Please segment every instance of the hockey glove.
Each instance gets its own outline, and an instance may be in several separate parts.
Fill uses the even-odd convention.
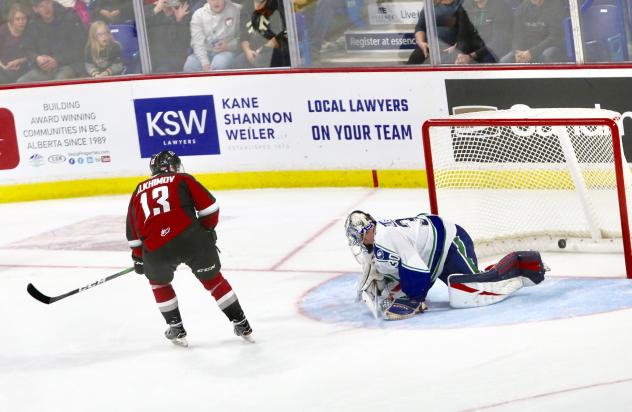
[[[132,259],[134,263],[134,271],[138,274],[144,274],[144,267],[143,258],[132,254]]]

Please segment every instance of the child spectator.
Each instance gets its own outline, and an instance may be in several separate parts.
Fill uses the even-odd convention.
[[[28,51],[26,50],[25,33],[28,21],[28,14],[26,8],[19,3],[14,3],[9,10],[7,22],[0,26],[0,83],[5,84],[10,83],[14,83],[25,71],[28,58]]]
[[[124,69],[121,59],[121,47],[119,43],[114,40],[109,28],[105,22],[98,20],[91,24],[89,29],[88,40],[85,50],[85,64],[86,72],[92,77],[96,78],[122,74]]]
[[[52,0],[30,0],[34,14],[28,25],[27,31],[29,46],[32,50],[30,58],[34,67],[18,79],[17,82],[29,82],[68,79],[80,76],[84,73],[84,68],[82,51],[86,41],[86,35],[81,22],[75,13],[66,9]]]
[[[282,0],[246,0],[241,15],[241,46],[242,52],[236,60],[236,68],[283,67],[290,66],[290,59],[286,25],[285,12]]]
[[[206,4],[194,12],[191,21],[191,46],[194,54],[189,55],[184,65],[183,71],[190,72],[228,69],[232,67],[233,60],[238,47],[238,31],[241,6],[235,4],[230,0],[207,0]]]
[[[94,2],[92,15],[94,20],[99,19],[109,24],[115,24],[126,23],[134,21],[134,17],[133,4],[132,0],[95,0]]]
[[[153,73],[180,72],[188,55],[188,49],[191,41],[190,30],[191,15],[189,2],[185,0],[158,0],[153,3],[145,6],[145,19]]]

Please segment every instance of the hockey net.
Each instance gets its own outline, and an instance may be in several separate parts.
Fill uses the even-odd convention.
[[[422,129],[431,211],[464,227],[472,236],[479,256],[487,256],[522,249],[602,253],[607,252],[624,252],[627,276],[632,279],[632,265],[627,197],[631,193],[632,175],[622,150],[618,113],[599,109],[529,109],[476,112],[426,121]]]

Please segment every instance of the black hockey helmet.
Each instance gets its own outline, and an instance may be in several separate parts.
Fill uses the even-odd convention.
[[[165,151],[162,151],[156,154],[151,158],[150,163],[150,168],[152,176],[162,173],[175,173],[181,171],[181,161],[175,152],[169,150]]]

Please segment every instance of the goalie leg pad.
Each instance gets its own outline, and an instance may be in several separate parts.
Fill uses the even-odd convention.
[[[512,278],[493,281],[486,281],[482,279],[475,280],[476,275],[467,275],[453,274],[448,277],[449,293],[450,306],[454,308],[467,308],[485,306],[499,302],[505,299],[513,293],[523,287],[522,277],[516,276]]]

